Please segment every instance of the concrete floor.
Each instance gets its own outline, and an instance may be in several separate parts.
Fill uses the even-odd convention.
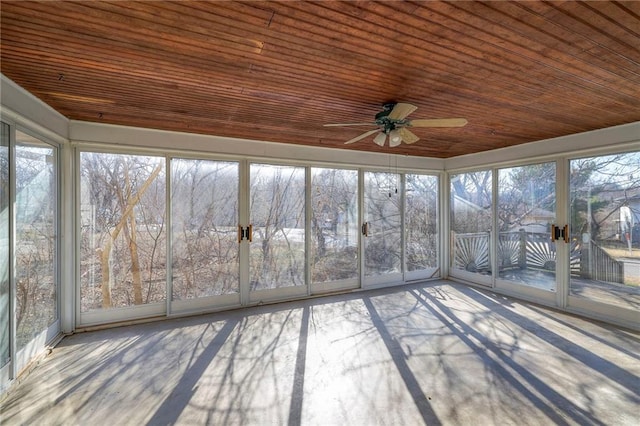
[[[4,425],[264,425],[547,425],[639,425],[640,412],[640,334],[564,314],[466,286],[440,281],[395,288],[350,294],[78,334],[65,338],[41,364],[9,393],[0,406],[0,423]]]

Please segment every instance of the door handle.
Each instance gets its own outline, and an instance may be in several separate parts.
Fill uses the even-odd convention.
[[[370,236],[369,235],[369,224],[368,222],[364,222],[362,226],[362,235],[366,237]]]
[[[560,239],[561,238],[565,243],[569,243],[569,229],[568,224],[561,228],[560,227],[555,225],[556,224],[551,224],[551,241],[554,242]]]
[[[245,228],[240,225],[238,225],[238,243],[241,243],[244,238],[250,242],[252,242],[252,223]]]

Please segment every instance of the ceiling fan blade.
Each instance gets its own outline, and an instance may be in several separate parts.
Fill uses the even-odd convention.
[[[377,124],[374,122],[369,122],[367,123],[339,123],[325,124],[322,126],[327,127],[335,127],[354,126],[373,126]]]
[[[412,144],[418,141],[419,139],[420,138],[408,129],[403,127],[404,128],[398,128],[397,130],[400,135],[401,135],[402,139],[402,141],[406,143],[407,144]]]
[[[385,144],[387,135],[383,132],[379,133],[381,134],[376,135],[376,136],[373,140],[376,144],[382,147]]]
[[[410,120],[408,124],[411,127],[461,127],[465,126],[469,122],[463,118],[451,118],[449,119],[422,119]]]
[[[418,142],[420,139],[417,135],[410,130],[405,127],[398,128],[398,132],[402,138],[402,142],[407,143],[405,144],[410,144]]]
[[[397,103],[387,117],[390,119],[397,120],[402,120],[417,109],[417,107],[413,105],[406,103]]]
[[[356,137],[345,142],[345,144],[349,144],[354,143],[369,136],[373,134],[381,131],[380,129],[376,129],[364,133]]]

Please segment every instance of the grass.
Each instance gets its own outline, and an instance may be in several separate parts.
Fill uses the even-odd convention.
[[[628,249],[624,248],[603,248],[610,256],[617,259],[620,258],[632,258],[636,259],[640,262],[640,249],[636,248],[632,248],[631,254]]]

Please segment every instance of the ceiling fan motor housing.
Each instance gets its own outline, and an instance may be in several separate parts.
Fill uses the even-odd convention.
[[[387,134],[399,127],[407,125],[408,121],[405,119],[400,120],[388,118],[388,116],[396,105],[398,103],[387,103],[382,106],[383,110],[375,115],[375,121],[376,124],[381,127],[382,131]]]

